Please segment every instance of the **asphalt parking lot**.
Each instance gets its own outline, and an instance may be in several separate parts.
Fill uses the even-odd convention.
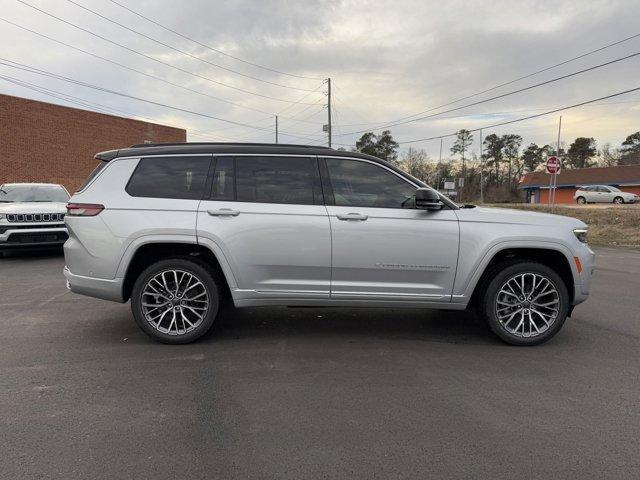
[[[531,348],[509,347],[495,340],[472,314],[410,310],[254,309],[237,311],[218,323],[202,341],[185,347],[155,344],[136,328],[128,306],[68,294],[62,274],[63,260],[59,255],[27,255],[0,259],[0,478],[262,478],[640,478],[640,251],[598,248],[598,265],[590,300],[577,308],[561,333],[547,345]]]

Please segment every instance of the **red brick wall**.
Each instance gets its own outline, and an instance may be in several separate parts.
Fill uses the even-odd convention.
[[[125,147],[148,140],[154,142],[186,142],[186,131],[181,129],[150,123],[5,95],[0,95],[0,184],[11,182],[43,182],[63,184],[71,193],[79,187],[97,163],[93,158],[94,154],[101,151]]]

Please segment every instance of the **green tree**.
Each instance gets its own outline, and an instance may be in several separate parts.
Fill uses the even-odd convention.
[[[392,162],[397,159],[397,152],[399,145],[393,138],[389,130],[385,130],[379,135],[377,135],[372,132],[368,132],[362,135],[359,140],[356,141],[356,151],[367,154]]]
[[[570,146],[567,152],[567,166],[574,168],[590,168],[595,163],[591,160],[597,153],[595,138],[578,137]]]
[[[640,163],[640,131],[639,131],[627,136],[620,149],[621,156],[619,160],[619,165],[627,165],[636,164]]]
[[[508,183],[510,187],[512,183],[512,172],[513,164],[514,160],[519,157],[519,150],[522,143],[522,136],[515,134],[506,134],[502,136],[503,149],[504,155],[508,161]]]
[[[503,139],[495,134],[490,134],[485,139],[483,143],[484,147],[484,151],[483,158],[486,162],[487,166],[495,169],[495,182],[497,183],[499,179],[500,166],[503,160]]]
[[[452,155],[460,154],[462,159],[462,168],[464,174],[465,164],[465,153],[471,145],[473,141],[473,135],[468,130],[462,129],[457,132],[456,140],[450,150]]]
[[[548,144],[542,147],[539,146],[535,143],[531,143],[523,152],[521,159],[522,159],[523,165],[526,172],[532,172],[536,170],[539,166],[543,164],[545,157],[549,154],[552,149]]]

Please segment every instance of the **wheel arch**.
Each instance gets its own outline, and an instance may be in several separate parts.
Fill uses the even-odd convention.
[[[531,261],[543,264],[554,270],[561,278],[565,282],[571,305],[575,295],[575,281],[570,258],[561,246],[547,245],[545,246],[504,246],[496,251],[487,255],[483,264],[477,271],[473,281],[468,287],[470,294],[469,305],[476,305],[483,289],[492,276],[492,271],[498,266],[504,263],[524,261]]]
[[[221,252],[215,252],[207,246],[187,241],[151,241],[137,245],[130,255],[124,275],[122,293],[125,302],[130,298],[134,283],[142,271],[157,261],[176,257],[189,258],[205,266],[223,285],[223,293],[227,298],[231,298],[231,292],[235,285],[235,281],[225,260]]]

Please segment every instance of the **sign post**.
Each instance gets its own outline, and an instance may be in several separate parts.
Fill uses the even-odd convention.
[[[546,173],[551,175],[550,179],[549,188],[549,196],[548,201],[550,210],[552,213],[554,208],[555,202],[555,197],[557,181],[557,176],[561,170],[561,162],[560,157],[552,156],[547,159],[545,166]]]

